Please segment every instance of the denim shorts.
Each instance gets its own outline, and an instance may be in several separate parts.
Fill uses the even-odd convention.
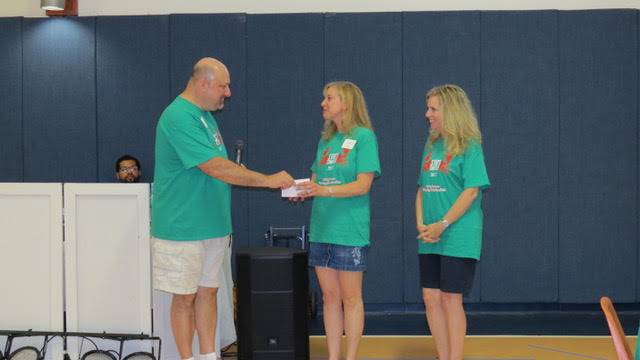
[[[308,265],[312,267],[325,267],[341,271],[366,271],[366,262],[369,246],[360,247],[356,246],[348,246],[326,243],[319,243],[313,242],[309,244]]]

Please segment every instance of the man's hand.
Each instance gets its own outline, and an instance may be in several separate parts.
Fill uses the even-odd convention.
[[[271,175],[267,175],[266,186],[267,187],[275,189],[278,188],[284,189],[295,185],[294,179],[285,171],[281,171]]]
[[[283,171],[270,175],[263,174],[238,165],[230,161],[219,156],[217,156],[201,164],[197,165],[203,172],[210,176],[230,184],[234,185],[255,187],[284,188],[290,187],[295,185],[295,181],[287,172]]]

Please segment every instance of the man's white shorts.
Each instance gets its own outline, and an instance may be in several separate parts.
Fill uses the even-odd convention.
[[[160,239],[152,237],[153,275],[153,281],[154,289],[168,292],[174,294],[195,294],[199,286],[216,288],[220,286],[221,271],[226,247],[230,245],[230,236],[193,241],[176,241]]]

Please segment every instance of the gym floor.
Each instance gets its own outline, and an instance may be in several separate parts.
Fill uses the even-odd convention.
[[[542,359],[546,360],[587,359],[616,359],[615,351],[603,313],[594,307],[583,310],[559,311],[468,311],[468,334],[465,345],[465,358],[477,360],[506,359]],[[429,333],[424,314],[419,312],[405,313],[368,313],[365,322],[365,333],[359,348],[359,360],[373,360],[436,359],[435,345]],[[321,314],[309,319],[310,347],[310,355],[312,360],[326,359],[327,354]],[[635,349],[640,312],[634,305],[631,311],[617,311],[632,349]],[[236,348],[232,347],[225,354],[225,359],[234,359]]]
[[[589,311],[510,311],[490,312],[486,311],[478,312],[473,311],[467,313],[468,328],[467,335],[511,335],[584,336],[608,336],[609,332],[603,312],[594,310]],[[364,335],[430,335],[424,313],[416,312],[405,314],[366,313]],[[637,335],[640,311],[634,310],[632,311],[617,311],[626,335]],[[324,331],[321,313],[314,318],[309,318],[309,335],[324,335]]]

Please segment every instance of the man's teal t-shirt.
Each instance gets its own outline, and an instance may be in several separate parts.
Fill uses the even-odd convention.
[[[356,181],[359,173],[373,172],[375,177],[381,175],[377,141],[375,134],[369,129],[362,127],[357,127],[352,129],[350,133],[336,133],[329,141],[320,140],[315,161],[312,166],[311,170],[316,176],[316,183],[322,186],[333,186],[347,184]],[[362,195],[342,198],[334,197],[316,197],[313,202],[310,226],[310,242],[329,243],[350,246],[367,246],[370,242],[370,214],[369,193]]]
[[[477,187],[481,190],[488,188],[490,184],[485,165],[483,152],[481,146],[475,143],[469,143],[464,154],[457,156],[447,155],[444,140],[440,139],[429,149],[425,146],[420,174],[418,183],[423,192],[422,204],[423,220],[425,225],[440,221],[449,210],[461,193],[468,188]],[[481,207],[482,194],[480,190],[477,197],[466,212],[442,233],[438,242],[434,243],[424,243],[419,239],[419,254],[438,254],[447,256],[480,259],[483,221],[483,215]]]
[[[168,240],[191,241],[225,236],[231,234],[230,185],[204,173],[196,166],[218,156],[228,159],[226,150],[216,122],[210,112],[204,111],[184,98],[178,96],[163,112],[158,122],[156,132],[156,144],[151,233],[155,237]]]

